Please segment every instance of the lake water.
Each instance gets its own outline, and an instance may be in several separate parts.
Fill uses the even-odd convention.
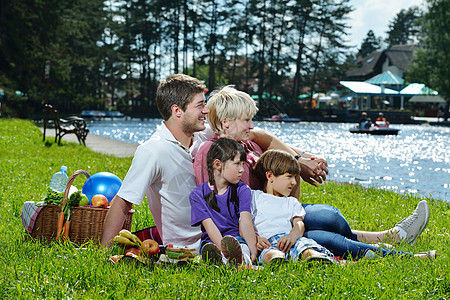
[[[446,127],[422,125],[392,125],[391,127],[401,130],[397,136],[377,136],[349,133],[349,129],[354,124],[342,123],[322,123],[310,122],[288,123],[255,122],[255,126],[265,129],[273,133],[285,142],[325,158],[329,165],[329,173],[328,179],[345,182],[358,183],[364,186],[372,186],[383,189],[390,190],[403,194],[417,194],[450,201],[450,127]],[[89,124],[90,133],[103,136],[122,141],[140,144],[146,141],[161,122],[160,118],[147,120],[111,120],[95,121]]]

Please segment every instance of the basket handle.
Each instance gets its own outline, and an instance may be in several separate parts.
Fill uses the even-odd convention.
[[[62,208],[65,202],[66,203],[68,200],[68,196],[70,188],[72,184],[78,175],[83,174],[88,178],[90,177],[90,175],[87,171],[81,170],[77,170],[71,175],[66,185],[66,186],[61,204],[60,207],[62,212]]]

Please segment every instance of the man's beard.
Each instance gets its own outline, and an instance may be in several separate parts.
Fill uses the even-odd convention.
[[[196,132],[201,131],[206,127],[204,126],[203,125],[203,129],[198,122],[198,121],[194,123],[195,122],[191,122],[183,121],[182,125],[183,127],[183,132],[188,133],[192,133],[192,134]],[[198,120],[197,118],[196,120]]]

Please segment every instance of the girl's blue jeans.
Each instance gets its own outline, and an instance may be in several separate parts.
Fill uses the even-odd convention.
[[[383,256],[390,255],[412,255],[411,253],[380,248],[357,241],[357,235],[353,233],[347,221],[338,209],[332,206],[323,204],[303,204],[306,214],[304,220],[305,228],[305,232],[303,236],[312,239],[329,250],[335,255],[345,259],[350,257],[356,259],[363,257],[369,249]]]

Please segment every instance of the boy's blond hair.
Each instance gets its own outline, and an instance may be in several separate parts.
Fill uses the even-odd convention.
[[[231,121],[242,118],[252,118],[257,113],[258,109],[255,102],[247,93],[236,90],[231,84],[218,90],[213,91],[208,99],[206,106],[208,107],[209,111],[206,118],[211,127],[216,134],[220,134],[223,133],[222,121],[226,120]]]
[[[284,151],[278,150],[268,150],[263,153],[254,166],[253,170],[255,174],[263,185],[266,186],[267,181],[266,172],[271,171],[275,176],[279,176],[287,173],[296,176],[300,175],[300,166],[294,156]]]

